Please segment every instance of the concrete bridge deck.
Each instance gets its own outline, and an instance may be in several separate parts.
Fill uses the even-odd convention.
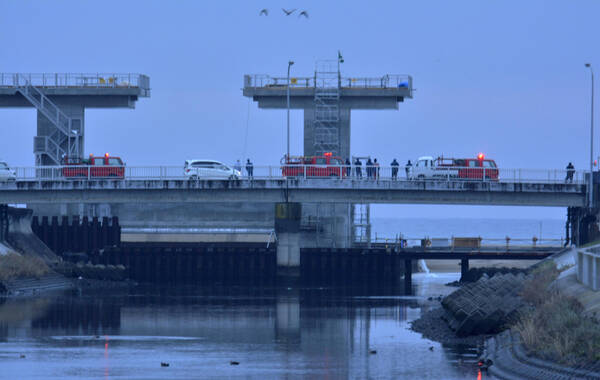
[[[514,205],[529,206],[584,207],[586,200],[586,186],[580,183],[574,183],[442,180],[363,180],[351,178],[335,179],[288,178],[221,180],[152,179],[101,179],[67,180],[63,179],[43,180],[22,180],[0,183],[0,204],[27,203],[130,203],[156,202],[160,203],[241,202],[267,203],[290,202],[422,204]]]

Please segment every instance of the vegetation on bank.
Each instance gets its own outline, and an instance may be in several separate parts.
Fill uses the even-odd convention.
[[[583,314],[583,308],[576,298],[563,295],[551,289],[550,285],[558,276],[559,272],[553,263],[546,263],[532,271],[532,278],[525,283],[522,293],[523,299],[531,305],[530,309],[522,315],[520,319],[513,328],[520,333],[524,345],[529,352],[540,358],[568,365],[579,365],[600,361],[600,324],[594,319]]]
[[[41,259],[23,256],[15,253],[9,253],[5,255],[0,255],[0,281],[5,281],[20,278],[32,278],[30,277],[38,278],[48,273],[50,269]]]

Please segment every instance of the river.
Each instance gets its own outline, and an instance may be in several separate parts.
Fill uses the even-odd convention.
[[[159,287],[139,286],[128,289],[104,291],[73,291],[36,297],[4,300],[0,308],[0,379],[167,379],[216,378],[311,379],[316,378],[335,379],[398,378],[417,379],[478,379],[477,349],[469,346],[444,346],[427,340],[409,329],[409,323],[434,304],[428,297],[448,294],[453,289],[443,285],[457,279],[459,274],[415,274],[413,282],[413,296],[401,296],[403,289],[258,288],[240,287]]]

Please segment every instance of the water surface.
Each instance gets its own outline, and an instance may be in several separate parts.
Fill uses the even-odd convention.
[[[409,329],[409,323],[434,304],[427,297],[448,294],[452,289],[442,285],[458,278],[458,274],[416,274],[414,278],[414,296],[400,296],[404,289],[258,288],[236,287],[138,287],[128,290],[104,292],[88,291],[49,295],[34,298],[6,300],[0,307],[0,379],[180,379],[199,378],[330,379],[402,378],[417,379],[478,379],[476,347],[444,346],[427,340]],[[161,368],[161,362],[170,364]]]

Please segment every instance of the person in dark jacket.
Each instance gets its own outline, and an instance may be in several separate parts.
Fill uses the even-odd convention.
[[[253,166],[252,162],[248,159],[247,158],[246,168],[248,176],[248,177],[252,178],[253,176]]]
[[[357,158],[354,163],[355,167],[356,177],[358,178],[362,178],[362,165],[361,161]]]
[[[366,163],[366,168],[367,176],[370,180],[373,176],[373,163],[369,157]]]
[[[399,164],[395,158],[394,158],[391,164],[390,164],[392,168],[392,179],[395,180],[397,179],[399,167]]]
[[[573,178],[575,171],[575,169],[571,162],[569,162],[566,168],[566,174],[565,183],[571,183],[573,182]]]
[[[351,163],[348,157],[345,162],[345,166],[346,177],[350,177],[351,175]]]
[[[411,161],[409,159],[405,167],[406,177],[408,179],[410,179],[410,174],[412,167]]]

